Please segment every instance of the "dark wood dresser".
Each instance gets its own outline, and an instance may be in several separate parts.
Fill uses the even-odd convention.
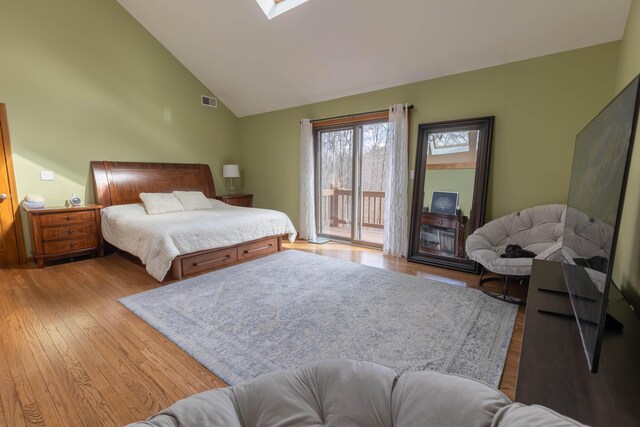
[[[608,313],[624,324],[623,332],[605,330],[598,372],[593,374],[589,368],[575,318],[544,313],[539,310],[568,314],[572,312],[570,300],[565,291],[562,266],[557,262],[534,260],[529,287],[525,318],[523,338],[516,393],[516,401],[528,404],[541,404],[591,426],[640,426],[640,321],[621,294],[614,286],[610,287]]]
[[[103,257],[103,242],[101,232],[101,222],[100,205],[85,205],[85,206],[65,208],[50,208],[34,209],[24,208],[28,215],[32,246],[32,253],[39,268],[44,268],[45,261],[70,258],[95,253]]]
[[[252,207],[252,202],[253,194],[234,194],[232,195],[225,195],[217,196],[216,198],[222,201],[227,204],[235,206],[248,207]]]

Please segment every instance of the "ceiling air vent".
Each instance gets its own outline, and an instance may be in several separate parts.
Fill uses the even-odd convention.
[[[203,95],[201,97],[201,104],[208,107],[217,108],[217,98]]]

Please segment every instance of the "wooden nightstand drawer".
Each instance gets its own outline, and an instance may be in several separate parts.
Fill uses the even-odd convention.
[[[235,194],[237,195],[232,195],[218,196],[217,199],[222,201],[227,204],[234,206],[245,207],[252,207],[252,202],[253,194]]]
[[[237,206],[251,207],[250,199],[244,198],[230,198],[232,199],[227,199],[226,203],[230,205]]]
[[[238,248],[238,260],[245,260],[265,255],[270,253],[274,253],[278,251],[278,240],[276,236],[272,238],[267,238],[240,246]]]
[[[63,225],[86,222],[91,222],[95,221],[95,211],[91,210],[87,211],[72,211],[73,208],[69,208],[69,212],[64,212],[44,214],[40,216],[40,223],[42,226]]]
[[[59,240],[63,239],[76,238],[88,236],[94,236],[96,231],[95,222],[88,223],[69,226],[47,227],[42,229],[42,237],[43,241]]]
[[[58,241],[46,242],[43,245],[45,255],[61,254],[62,253],[81,250],[88,249],[97,248],[97,239],[95,235],[91,237],[89,237],[78,239],[62,240]]]
[[[423,214],[423,221],[421,222],[434,226],[442,228],[456,228],[459,222],[456,216],[446,217],[446,215],[432,214]]]

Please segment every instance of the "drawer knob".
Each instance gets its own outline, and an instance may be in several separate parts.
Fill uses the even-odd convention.
[[[68,234],[71,235],[75,232],[73,231],[75,230],[71,229],[69,231],[68,229]]]
[[[68,221],[72,220],[72,216],[67,216],[65,219]]]
[[[70,248],[73,248],[75,245],[75,243],[70,243]]]

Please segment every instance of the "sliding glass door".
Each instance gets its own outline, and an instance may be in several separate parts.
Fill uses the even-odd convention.
[[[317,130],[315,134],[317,170],[316,183],[318,234],[326,237],[368,245],[381,246],[383,241],[384,172],[386,157],[385,151],[389,124],[385,121],[358,123]]]
[[[359,221],[356,225],[354,240],[363,242],[383,245],[383,228],[384,186],[386,163],[386,145],[389,126],[388,122],[365,124],[358,126],[358,173],[359,190],[356,201]]]
[[[318,169],[316,191],[321,220],[318,226],[319,235],[346,240],[352,240],[352,191],[354,148],[353,140],[354,128],[348,127],[337,129],[325,130],[317,132],[316,146]]]

